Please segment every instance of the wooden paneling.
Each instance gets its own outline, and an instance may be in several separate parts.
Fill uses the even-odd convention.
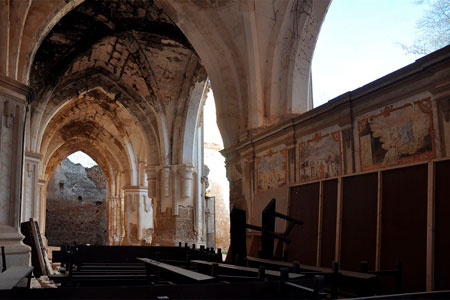
[[[314,183],[305,185],[293,187],[291,189],[289,215],[304,222],[304,226],[296,226],[292,231],[290,235],[292,242],[288,244],[289,258],[290,261],[297,260],[302,264],[311,265],[316,265],[317,247],[318,221],[318,207],[319,183]]]
[[[435,259],[435,290],[450,289],[450,235],[449,231],[450,227],[450,165],[450,161],[445,161],[436,163],[435,184],[436,187],[435,192]]]
[[[426,240],[427,218],[427,165],[420,165],[398,169],[383,171],[383,177],[381,250],[380,259],[381,269],[394,269],[396,259],[402,261],[403,265],[403,287],[405,292],[420,291],[424,291],[426,282]]]
[[[343,185],[343,207],[342,230],[341,253],[341,268],[347,270],[360,271],[360,261],[367,261],[369,265],[369,269],[374,269],[375,265],[376,247],[377,209],[377,173],[370,173],[368,174],[353,176],[344,178]]]
[[[336,224],[337,202],[337,194],[338,180],[323,181],[323,206],[322,231],[321,252],[321,256],[320,265],[324,267],[331,267],[332,261],[334,261],[335,252],[336,232]]]

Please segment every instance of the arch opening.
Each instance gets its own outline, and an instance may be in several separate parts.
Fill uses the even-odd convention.
[[[86,153],[81,160],[84,164],[72,162],[77,157],[81,156],[79,152],[70,155],[61,162],[52,173],[47,183],[46,198],[46,237],[50,246],[59,246],[64,243],[70,244],[74,242],[78,244],[107,245],[107,205],[106,201],[107,189],[107,179],[101,168]]]
[[[215,101],[212,89],[207,92],[203,108],[203,144],[204,176],[206,180],[205,185],[206,222],[207,246],[221,248],[223,254],[227,254],[230,243],[230,214],[229,183],[226,174],[225,161],[225,157],[219,152],[224,149],[223,141],[217,123]]]

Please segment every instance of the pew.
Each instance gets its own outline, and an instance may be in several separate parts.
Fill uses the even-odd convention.
[[[136,258],[143,257],[166,264],[181,266],[189,265],[190,259],[200,259],[219,262],[222,261],[221,251],[217,252],[213,249],[206,248],[202,245],[199,249],[194,243],[191,248],[186,242],[183,246],[180,242],[178,247],[142,246],[99,246],[75,245],[66,245],[61,247],[61,251],[54,253],[54,262],[60,262],[66,266],[66,274],[49,275],[49,278],[65,287],[70,286],[96,286],[94,285],[110,286],[119,284],[126,285],[144,285],[157,280],[155,275],[149,276],[146,267],[146,263]],[[167,278],[158,276],[158,279],[170,279],[172,277],[165,273]]]
[[[344,270],[339,270],[337,267],[337,263],[333,264],[333,268],[328,268],[304,265],[301,265],[297,262],[290,263],[247,256],[246,260],[250,266],[264,266],[272,269],[287,268],[293,272],[305,275],[323,275],[325,278],[325,282],[328,283],[332,294],[337,297],[339,289],[341,289],[340,293],[346,296],[365,295],[372,295],[378,292],[379,282],[379,275],[366,272],[356,272]],[[355,293],[353,294],[349,294],[345,293],[346,290]]]
[[[191,281],[198,282],[203,282],[210,281],[214,280],[214,277],[213,277],[196,272],[179,267],[168,264],[167,264],[150,259],[146,258],[136,258],[139,260],[145,263],[148,268],[148,272],[150,271],[151,267],[154,267],[162,269],[177,276],[182,277]]]
[[[32,270],[33,272],[33,267],[29,266],[22,266],[24,267],[15,266],[8,268],[6,266],[6,254],[4,246],[1,247],[2,267],[2,271],[0,274],[0,290],[6,290],[11,289],[14,287],[25,278],[28,277],[27,288],[30,288],[31,274]]]
[[[8,268],[5,272],[0,273],[0,290],[4,290],[11,289],[17,285],[21,280],[27,277],[28,277],[28,281],[27,285],[28,289],[30,285],[31,275],[30,277],[32,270],[33,272],[33,267],[29,266],[26,266],[22,267],[12,267]]]
[[[231,275],[248,274],[256,275],[261,271],[257,268],[246,267],[230,264],[226,264],[210,262],[199,260],[192,260],[191,262],[198,265],[207,266],[211,268],[216,265],[218,268]],[[268,277],[272,277],[279,278],[282,276],[282,272],[278,271],[266,270],[265,273]],[[300,274],[288,273],[288,279],[298,279],[304,276]]]

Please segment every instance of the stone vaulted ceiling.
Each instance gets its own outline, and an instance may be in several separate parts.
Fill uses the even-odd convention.
[[[146,55],[151,56],[149,52],[153,48],[160,51],[168,47],[176,49],[182,49],[188,52],[193,49],[183,34],[164,12],[153,4],[152,1],[142,0],[123,1],[117,0],[109,1],[86,1],[70,12],[56,24],[50,33],[43,42],[36,55],[32,69],[30,83],[38,92],[47,85],[54,84],[67,70],[80,55],[85,55],[89,60],[94,46],[103,40],[109,40],[112,44],[103,58],[114,67],[119,69],[124,66],[117,59],[123,55],[123,43],[128,46],[133,45],[134,57],[130,58],[132,62],[149,59],[145,57],[137,57],[137,50],[144,51]],[[179,58],[167,57],[168,61],[173,60],[180,62]],[[118,50],[114,47],[118,41]],[[99,57],[93,57],[93,61]],[[139,55],[144,54],[138,51]],[[144,74],[145,77],[151,74]]]
[[[33,119],[37,126],[31,126],[32,147],[42,152],[46,146],[42,142],[43,135],[51,134],[46,126],[52,122],[60,123],[67,122],[73,115],[56,113],[67,102],[93,90],[99,90],[109,98],[124,106],[143,133],[144,143],[148,150],[147,161],[148,165],[162,165],[174,163],[178,156],[172,150],[184,134],[184,125],[189,103],[189,99],[196,84],[205,82],[206,74],[196,53],[182,32],[161,9],[154,5],[153,1],[141,0],[126,1],[115,0],[111,1],[85,1],[67,14],[57,23],[43,41],[35,56],[30,75],[30,85],[35,89],[37,102],[33,104]],[[75,129],[82,131],[93,126],[102,127],[101,122],[86,124],[87,120],[73,120]],[[118,139],[123,148],[127,149],[127,141]],[[59,117],[65,120],[52,120]],[[96,109],[93,105],[88,110]]]

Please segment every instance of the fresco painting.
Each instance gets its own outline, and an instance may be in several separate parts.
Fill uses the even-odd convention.
[[[378,113],[358,121],[360,163],[362,171],[402,164],[411,163],[435,157],[432,106],[430,98],[429,98],[411,103],[408,103],[395,108],[391,105],[384,108]]]
[[[304,141],[299,144],[299,181],[302,182],[321,179],[338,176],[342,174],[342,162],[341,141],[340,132],[338,131],[322,135],[318,133],[311,139]]]
[[[277,188],[282,186],[286,184],[287,180],[287,151],[288,150],[284,149],[279,151],[273,151],[271,150],[262,156],[258,157],[256,161],[257,165],[257,187],[259,191]]]

